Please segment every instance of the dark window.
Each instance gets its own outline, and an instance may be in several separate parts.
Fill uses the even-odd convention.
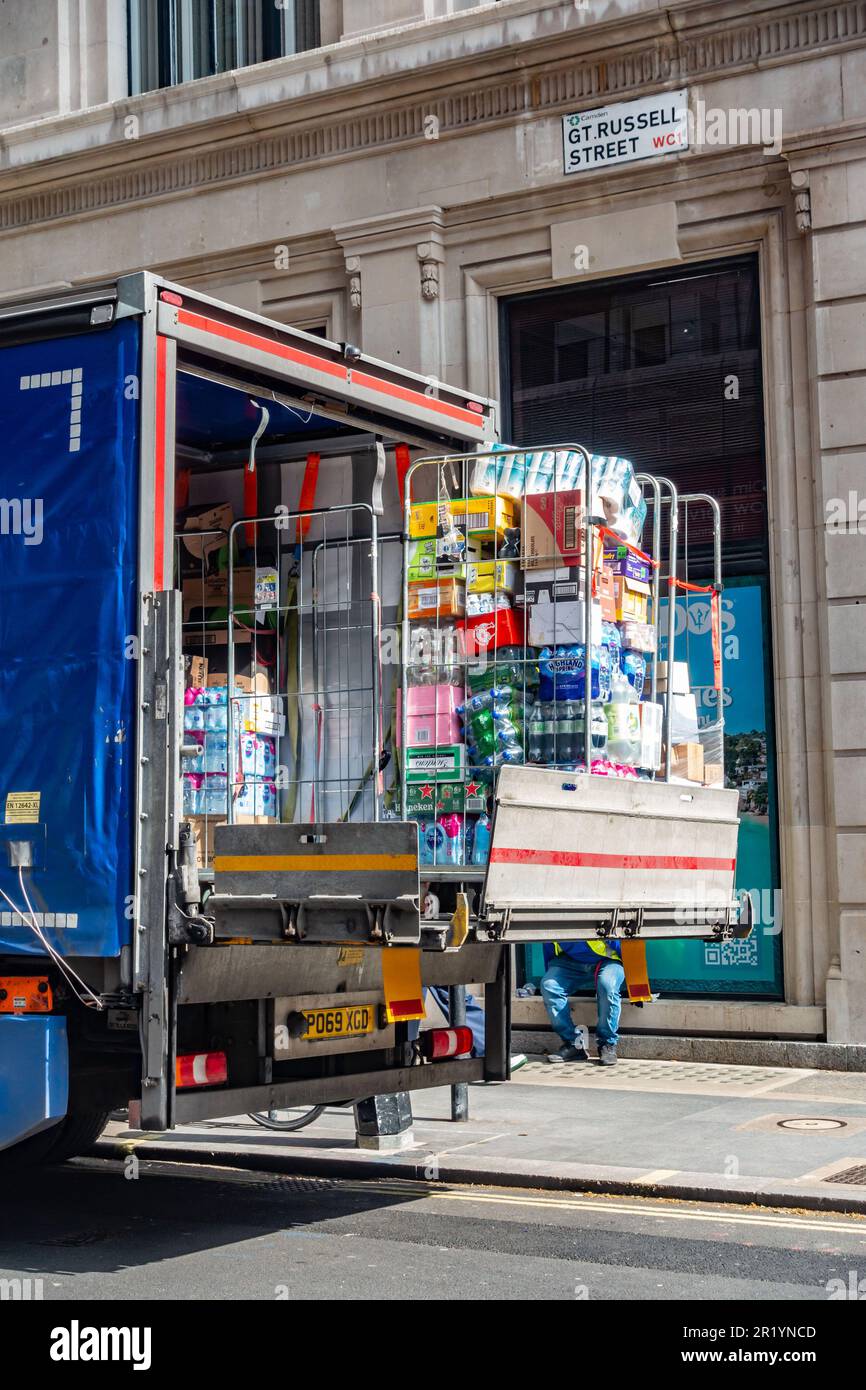
[[[128,0],[130,89],[133,94],[148,91],[247,66],[319,46],[319,0],[285,0],[280,5],[273,0]]]
[[[766,565],[766,499],[757,260],[750,257],[672,271],[665,271],[513,298],[503,306],[505,437],[518,445],[573,441],[630,458],[639,470],[669,476],[682,491],[710,491],[721,501],[727,573],[762,573]],[[706,533],[697,510],[690,526],[693,561],[699,562]]]

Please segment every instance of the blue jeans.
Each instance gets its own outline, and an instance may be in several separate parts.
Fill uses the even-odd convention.
[[[542,996],[553,1028],[566,1044],[572,1044],[576,1036],[576,1029],[569,1010],[569,995],[590,984],[595,968],[592,964],[582,964],[564,956],[557,956],[549,965],[540,985]],[[621,1010],[621,994],[625,979],[624,969],[621,962],[608,958],[602,960],[595,982],[598,1016],[596,1035],[598,1045],[616,1046],[618,1041],[618,1028]]]
[[[484,1010],[473,995],[466,991],[466,1025],[470,1028],[473,1039],[473,1057],[483,1057],[485,1052],[485,1019]],[[449,1002],[449,988],[442,986],[431,986],[424,989],[425,998],[429,988],[438,1006],[448,1021],[450,1019]],[[409,1024],[409,1037],[414,1040],[418,1036],[420,1022],[416,1021]]]

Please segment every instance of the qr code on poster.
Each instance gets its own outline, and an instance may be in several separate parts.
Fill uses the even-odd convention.
[[[705,946],[705,965],[710,966],[728,967],[735,966],[758,967],[758,942],[752,939],[740,940]]]

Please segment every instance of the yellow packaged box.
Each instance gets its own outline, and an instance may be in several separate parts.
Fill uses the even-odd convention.
[[[477,537],[502,538],[504,530],[519,527],[519,505],[515,498],[502,495],[493,495],[450,500],[448,505],[456,529]],[[414,539],[435,536],[438,529],[438,504],[434,501],[414,503],[410,511],[409,536]]]
[[[422,619],[426,620],[448,617],[463,617],[465,613],[465,585],[461,580],[451,577],[441,577],[437,580],[409,582],[408,587],[408,618],[413,619]]]
[[[648,602],[651,592],[649,584],[625,576],[613,575],[615,613],[617,622],[632,621],[645,623],[647,619]]]
[[[513,596],[516,590],[519,573],[519,567],[515,562],[489,560],[466,565],[467,577],[467,591],[471,593],[487,593],[502,592]]]

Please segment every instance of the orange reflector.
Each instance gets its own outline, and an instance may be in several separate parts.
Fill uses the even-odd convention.
[[[421,981],[421,953],[419,948],[397,946],[383,948],[381,952],[383,980],[387,1022],[392,1023],[423,1018],[425,1013]]]
[[[225,1052],[210,1052],[206,1053],[181,1055],[176,1058],[175,1089],[181,1089],[197,1086],[211,1086],[223,1084],[227,1081],[227,1060]]]
[[[0,1013],[49,1013],[53,1006],[53,996],[47,977],[0,976]]]
[[[646,960],[646,943],[641,940],[622,940],[621,945],[622,962],[625,974],[629,1001],[634,1002],[646,1002],[651,1000],[652,995]]]
[[[471,1030],[463,1025],[455,1028],[431,1029],[421,1034],[421,1047],[423,1055],[433,1061],[449,1057],[467,1056],[471,1053],[473,1042]]]

